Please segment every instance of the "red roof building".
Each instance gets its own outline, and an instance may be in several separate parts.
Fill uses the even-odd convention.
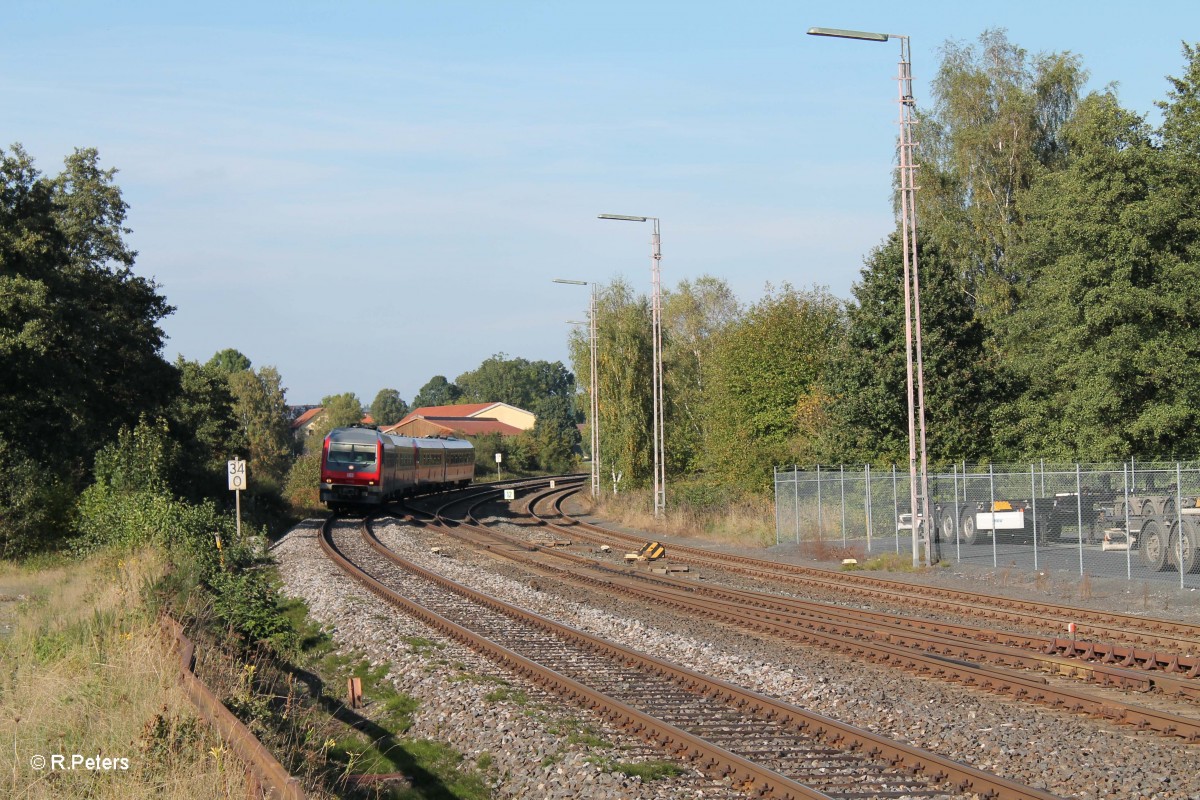
[[[440,424],[447,424],[451,421],[479,420],[486,419],[514,428],[519,432],[532,429],[536,422],[536,416],[530,412],[505,403],[475,403],[443,406],[423,407],[412,410],[395,426],[385,432],[400,432],[395,429],[408,425],[415,419],[438,420]]]

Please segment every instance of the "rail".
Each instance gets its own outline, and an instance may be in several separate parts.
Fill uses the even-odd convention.
[[[180,654],[180,680],[185,692],[200,713],[245,764],[249,773],[263,790],[263,796],[275,800],[304,800],[305,795],[298,782],[239,719],[234,716],[193,671],[195,644],[184,634],[183,627],[175,620],[165,613],[162,618],[163,630],[177,641]]]

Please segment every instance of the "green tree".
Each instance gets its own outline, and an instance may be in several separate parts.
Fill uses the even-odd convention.
[[[362,423],[365,414],[362,404],[354,392],[326,396],[322,400],[321,406],[323,411],[304,443],[306,449],[320,448],[326,435],[334,429]]]
[[[388,426],[399,422],[409,411],[408,405],[400,396],[398,390],[385,388],[379,391],[370,406],[370,415],[378,426]]]
[[[541,402],[558,398],[571,398],[574,392],[574,377],[560,362],[530,361],[523,358],[509,358],[502,352],[486,360],[476,369],[458,376],[454,383],[462,392],[456,402],[469,403],[502,402],[537,413]]]
[[[322,453],[318,449],[302,454],[294,460],[288,472],[283,489],[283,497],[293,514],[300,516],[308,516],[322,509],[319,496],[320,477]]]
[[[247,370],[230,374],[228,379],[234,402],[234,413],[246,441],[251,488],[256,491],[275,492],[282,486],[291,462],[292,440],[285,394],[278,371],[274,367],[266,366],[256,371]]]
[[[999,410],[996,428],[1009,452],[1086,460],[1192,456],[1200,449],[1200,415],[1194,399],[1200,392],[1200,380],[1191,366],[1200,356],[1200,311],[1191,299],[1200,274],[1200,236],[1195,219],[1195,159],[1182,156],[1188,145],[1182,122],[1196,104],[1197,68],[1192,50],[1187,79],[1177,81],[1164,113],[1163,150],[1143,118],[1121,108],[1112,92],[1086,97],[1066,132],[1072,159],[1066,170],[1040,180],[1025,200],[1026,234],[1020,254],[1032,277],[1002,341],[1004,364],[1021,390],[1017,398]]]
[[[181,359],[175,365],[180,377],[180,391],[166,411],[172,436],[177,443],[181,454],[170,477],[175,492],[195,502],[217,495],[226,488],[226,462],[235,455],[248,453],[248,441],[234,411],[234,400],[227,373],[211,361],[205,365]]]
[[[164,338],[158,322],[172,311],[153,283],[132,273],[135,254],[124,242],[126,205],[114,180],[115,170],[100,170],[97,151],[81,148],[65,159],[63,172],[53,178],[43,177],[19,144],[0,152],[0,436],[11,470],[0,471],[0,494],[8,521],[33,536],[34,521],[60,518],[34,508],[46,492],[19,482],[49,465],[64,488],[78,488],[88,476],[92,454],[123,426],[132,426],[143,413],[157,413],[177,391],[177,373],[160,355]],[[37,536],[46,542],[64,532],[39,529]]]
[[[1078,57],[1069,53],[1030,54],[1009,41],[1004,30],[991,29],[980,35],[977,46],[950,41],[943,47],[941,64],[932,84],[933,108],[921,117],[917,138],[920,143],[920,187],[917,198],[922,237],[935,239],[947,258],[957,263],[965,290],[980,303],[979,314],[986,320],[1002,317],[1011,306],[1010,287],[1021,279],[1007,255],[1021,224],[1019,197],[1041,173],[1062,168],[1068,155],[1061,128],[1071,117],[1087,75]]]
[[[801,438],[803,411],[811,407],[821,408],[826,402],[821,390],[833,345],[842,334],[841,303],[820,287],[801,292],[786,284],[778,289],[769,286],[766,296],[748,309],[742,317],[719,334],[711,357],[705,404],[711,427],[704,466],[728,482],[758,491],[768,487],[773,465],[796,460],[808,442]]]
[[[324,420],[330,429],[348,426],[361,423],[364,416],[364,410],[361,402],[353,392],[327,396],[322,399],[322,406],[324,410]]]
[[[650,305],[646,296],[636,296],[628,283],[618,280],[598,292],[597,327],[597,381],[600,411],[601,441],[601,461],[606,486],[610,481],[617,482],[619,489],[645,487],[652,478],[652,351]],[[576,330],[570,336],[571,358],[582,387],[590,387],[590,358],[587,332]]]
[[[539,405],[539,412],[532,434],[536,459],[543,470],[556,473],[566,473],[573,467],[575,450],[581,441],[570,399],[562,396],[542,401]]]
[[[251,369],[251,360],[239,351],[232,348],[226,348],[214,354],[205,366],[219,373],[227,375]]]
[[[665,444],[668,472],[682,475],[700,468],[708,435],[708,415],[703,411],[706,391],[706,373],[718,335],[738,319],[741,313],[740,303],[724,279],[705,275],[694,281],[681,281],[675,289],[665,292],[663,304],[664,348]]]
[[[437,375],[432,378],[422,387],[414,398],[412,408],[418,408],[436,406],[449,405],[457,403],[462,394],[461,390],[456,384],[450,383],[445,376]]]
[[[825,463],[870,462],[880,465],[908,463],[908,430],[902,247],[896,233],[870,255],[846,309],[846,330],[834,350],[824,384],[829,397],[827,424],[818,436],[817,458]],[[991,453],[990,410],[1004,393],[987,352],[985,331],[965,299],[953,262],[943,256],[935,242],[924,243],[919,254],[928,458],[935,464],[986,458]]]

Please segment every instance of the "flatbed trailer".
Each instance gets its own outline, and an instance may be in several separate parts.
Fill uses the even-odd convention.
[[[1119,498],[1103,511],[1105,542],[1123,543],[1125,549],[1139,550],[1143,566],[1155,571],[1163,571],[1171,568],[1189,573],[1200,572],[1200,504],[1196,497],[1179,497],[1175,494],[1130,494],[1128,500]]]
[[[1064,526],[1080,528],[1080,535],[1089,543],[1100,542],[1104,533],[1098,496],[1084,493],[1082,514],[1080,510],[1079,497],[1076,493],[1061,493],[1045,497],[962,502],[957,505],[937,505],[938,525],[943,542],[953,542],[957,532],[965,544],[976,544],[986,541],[992,537],[1004,535],[1018,541],[1034,542],[1035,535],[1039,542],[1052,542],[1060,540]]]

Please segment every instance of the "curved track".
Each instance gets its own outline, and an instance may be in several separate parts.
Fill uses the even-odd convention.
[[[491,495],[484,493],[447,502],[433,512],[433,519],[447,525],[449,533],[471,544],[543,571],[617,596],[638,598],[652,608],[669,608],[693,616],[740,627],[746,630],[832,649],[854,658],[987,690],[1021,700],[1088,715],[1191,742],[1200,741],[1200,721],[1171,708],[1157,709],[1120,698],[1098,696],[1060,681],[1055,685],[1023,670],[1036,669],[1141,691],[1154,689],[1175,696],[1194,697],[1199,684],[1183,677],[1160,674],[1151,679],[1146,672],[1111,665],[1089,664],[1040,651],[1014,635],[953,625],[959,634],[912,629],[906,625],[933,627],[927,620],[900,620],[890,615],[820,604],[757,591],[737,590],[602,564],[593,558],[555,547],[539,545],[479,526],[469,510],[486,502]],[[448,519],[447,509],[460,506],[470,507],[458,520]],[[531,507],[546,495],[538,494],[528,501]]]
[[[908,606],[917,605],[943,613],[1001,621],[1036,629],[1062,631],[1070,621],[1077,624],[1076,639],[1053,636],[1042,637],[1043,648],[1065,655],[1090,655],[1107,663],[1122,662],[1126,666],[1200,676],[1200,626],[1145,616],[1108,612],[900,582],[845,572],[769,561],[678,544],[670,544],[672,558],[685,563],[714,568],[758,578],[828,590],[833,593]],[[562,511],[562,501],[579,488],[562,489],[549,498],[556,523],[549,516],[538,518],[548,526],[569,535],[599,544],[641,545],[646,538],[576,519]]]
[[[989,797],[999,800],[1049,800],[1052,796],[924,751],[919,750],[599,639],[483,595],[397,557],[375,539],[364,522],[358,532],[333,519],[322,529],[321,548],[344,570],[381,597],[551,691],[593,709],[677,757],[689,760],[706,773],[729,776],[735,785],[762,796],[786,798]]]

